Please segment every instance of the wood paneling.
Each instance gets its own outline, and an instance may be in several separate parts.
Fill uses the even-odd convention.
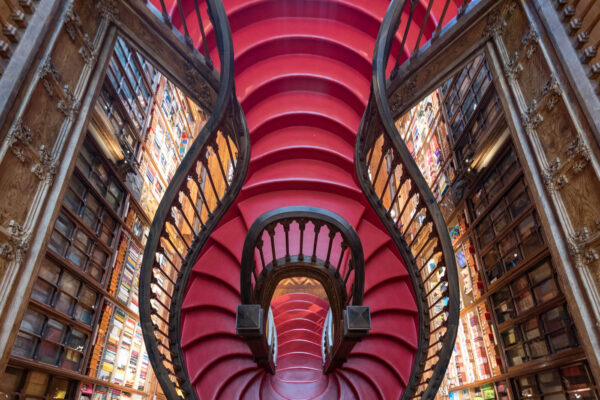
[[[544,211],[545,230],[565,288],[570,310],[575,314],[578,328],[584,338],[584,343],[593,368],[599,373],[600,307],[600,151],[584,110],[586,100],[578,100],[573,95],[552,45],[541,24],[533,4],[526,0],[505,0],[501,1],[482,1],[469,17],[467,13],[464,20],[459,19],[447,32],[453,32],[452,40],[445,40],[443,34],[413,62],[401,68],[397,77],[388,85],[392,110],[400,116],[426,94],[440,85],[443,80],[471,58],[474,51],[486,45],[493,60],[497,84],[501,89],[503,103],[508,110],[515,141],[529,163],[527,175],[532,175],[539,209]]]

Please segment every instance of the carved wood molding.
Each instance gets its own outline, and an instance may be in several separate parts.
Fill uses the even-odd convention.
[[[506,100],[516,108],[515,123],[520,126],[528,143],[522,145],[531,148],[536,165],[529,168],[533,173],[540,170],[540,188],[552,206],[545,211],[555,223],[557,229],[549,235],[558,249],[564,270],[573,270],[572,277],[563,279],[563,283],[570,286],[577,303],[572,306],[582,316],[577,325],[590,336],[590,343],[598,343],[600,336],[600,152],[589,124],[589,115],[582,111],[582,106],[573,96],[553,51],[549,51],[548,39],[543,35],[532,5],[528,0],[503,0],[482,3],[482,7],[467,25],[459,19],[448,31],[459,30],[451,40],[443,41],[443,34],[429,45],[424,54],[400,69],[398,76],[387,85],[390,104],[396,117],[407,111],[425,95],[440,86],[442,82],[459,69],[489,42],[498,54],[501,72],[509,86],[510,98]],[[596,371],[600,370],[600,354],[596,354]],[[597,352],[593,344],[587,348],[589,355]],[[576,278],[580,283],[571,281]]]
[[[37,247],[51,227],[40,225],[40,221],[47,212],[54,212],[45,206],[59,168],[67,168],[62,161],[66,146],[73,136],[79,137],[82,133],[76,130],[82,99],[86,92],[107,25],[100,22],[100,10],[79,14],[82,8],[90,4],[83,0],[72,0],[63,2],[58,14],[58,22],[55,29],[50,31],[45,47],[34,50],[37,54],[38,63],[31,66],[34,72],[23,85],[13,108],[12,121],[8,120],[0,130],[0,184],[2,191],[0,198],[0,317],[6,326],[0,335],[0,348],[9,349],[11,330],[23,304],[22,299],[27,298],[26,294],[39,255],[29,253],[30,247]],[[1,354],[0,364],[6,361],[7,354]]]
[[[521,2],[511,1],[509,18],[505,18],[506,31],[493,36],[493,41],[500,56],[506,77],[521,115],[521,122],[535,154],[546,190],[552,201],[566,241],[573,264],[579,271],[581,280],[593,279],[593,287],[596,292],[588,294],[598,317],[600,310],[600,303],[593,300],[599,298],[600,278],[600,265],[598,253],[600,249],[600,172],[598,160],[598,149],[590,147],[594,143],[585,120],[580,118],[576,108],[577,104],[561,88],[563,83],[546,48],[540,42],[540,36],[532,22],[530,12]]]

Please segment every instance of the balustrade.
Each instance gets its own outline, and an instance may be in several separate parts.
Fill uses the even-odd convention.
[[[241,290],[242,305],[238,306],[237,321],[237,333],[244,338],[251,349],[258,364],[271,373],[275,372],[275,360],[268,357],[273,353],[267,342],[265,335],[268,331],[265,311],[269,305],[278,282],[285,278],[295,276],[305,276],[318,280],[323,286],[330,302],[329,333],[331,345],[325,349],[323,371],[327,373],[342,365],[355,343],[367,334],[370,328],[370,309],[362,305],[364,286],[364,258],[360,240],[352,227],[342,218],[326,210],[310,207],[285,207],[262,214],[251,226],[245,242],[242,257]]]
[[[387,92],[388,83],[386,71],[395,38],[401,38],[395,63],[390,75],[390,80],[403,75],[400,71],[418,55],[434,0],[427,1],[423,20],[414,20],[418,1],[394,0],[389,7],[379,32],[374,55],[372,89],[370,99],[361,124],[355,152],[355,165],[360,185],[379,217],[386,227],[404,258],[415,290],[420,321],[418,350],[407,389],[403,395],[403,399],[412,398],[433,399],[443,378],[454,344],[458,326],[459,304],[458,282],[454,254],[442,214],[429,187],[396,128]],[[432,41],[444,34],[443,25],[450,1],[446,1],[438,24],[432,35]],[[465,0],[459,8],[457,19],[465,14],[475,2]],[[418,29],[416,36],[408,32]],[[417,38],[408,43],[408,36]]]
[[[208,9],[201,9],[199,2],[194,0],[195,29],[199,30],[204,55],[198,53],[188,31],[189,22],[184,17],[181,1],[177,1],[177,8],[182,19],[183,33],[180,39],[190,48],[192,58],[202,60],[209,71],[214,69],[206,44],[205,21],[210,21],[214,29],[220,61],[220,85],[214,89],[219,93],[214,104],[210,104],[211,114],[202,130],[190,147],[172,179],[155,215],[146,244],[140,278],[140,314],[146,346],[156,375],[164,392],[169,399],[186,398],[196,398],[196,392],[191,386],[183,361],[180,343],[180,315],[183,296],[193,264],[204,244],[239,192],[246,175],[249,159],[249,145],[247,129],[241,109],[235,97],[233,79],[233,55],[231,35],[226,15],[221,2],[209,0],[202,4]],[[163,23],[171,28],[173,24],[163,1],[161,1]],[[269,330],[271,341],[276,344],[276,332]],[[147,3],[155,15],[161,15],[151,4]],[[205,76],[206,85],[210,85],[211,79]]]

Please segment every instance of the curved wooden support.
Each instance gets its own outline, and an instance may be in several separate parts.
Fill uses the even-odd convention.
[[[393,41],[398,29],[403,10],[407,4],[407,0],[393,0],[385,16],[377,38],[373,61],[372,89],[368,105],[362,119],[355,151],[355,165],[360,186],[404,258],[415,290],[419,315],[419,337],[418,350],[408,384],[402,398],[434,399],[443,378],[453,349],[458,327],[460,299],[455,257],[444,219],[431,190],[396,128],[387,92],[387,81],[386,70]],[[418,42],[410,58],[418,56],[419,48]],[[392,78],[398,74],[399,65],[392,72]]]
[[[180,345],[181,329],[181,305],[192,267],[206,241],[238,194],[246,177],[250,156],[249,136],[243,113],[235,96],[233,73],[233,47],[230,28],[222,2],[214,0],[206,0],[207,12],[214,29],[220,61],[220,79],[217,87],[214,83],[212,61],[190,46],[188,33],[181,39],[190,49],[191,66],[196,66],[197,60],[203,60],[203,66],[196,68],[198,76],[218,93],[216,100],[210,107],[211,114],[202,130],[190,147],[165,192],[152,223],[144,254],[140,276],[140,316],[144,339],[152,366],[164,393],[169,400],[198,398],[186,370]],[[169,27],[173,25],[162,3],[164,23]],[[198,9],[198,19],[202,18]]]
[[[238,306],[237,331],[248,343],[258,364],[273,374],[276,360],[269,360],[267,355],[273,353],[266,344],[267,316],[263,310],[267,310],[278,283],[288,277],[303,276],[318,280],[322,285],[328,297],[331,310],[334,342],[327,350],[323,368],[326,373],[343,364],[355,343],[368,334],[370,327],[370,315],[368,307],[361,306],[364,293],[364,257],[361,242],[356,232],[345,219],[327,210],[313,207],[283,207],[268,212],[257,218],[250,228],[245,241],[242,255],[240,283],[242,305]],[[250,325],[254,327],[250,330],[244,330]]]

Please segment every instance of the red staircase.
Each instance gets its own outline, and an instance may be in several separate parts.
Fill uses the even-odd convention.
[[[252,154],[247,179],[236,201],[207,241],[189,279],[181,316],[181,346],[190,379],[199,399],[377,399],[397,399],[401,397],[411,372],[418,341],[418,314],[411,282],[399,252],[358,185],[354,164],[355,137],[369,97],[372,54],[379,27],[389,3],[385,0],[288,1],[284,0],[225,0],[225,6],[233,33],[236,90],[249,127]],[[372,328],[369,336],[355,346],[347,363],[328,376],[321,373],[321,334],[328,305],[321,299],[301,293],[279,297],[272,302],[278,337],[277,373],[273,376],[258,368],[247,345],[236,334],[236,308],[240,302],[240,261],[247,230],[257,217],[270,210],[286,206],[310,206],[323,208],[344,217],[360,235],[365,257],[365,293],[363,304],[371,308]],[[433,34],[444,2],[434,2],[433,10],[425,26],[425,40]],[[428,2],[416,7],[414,30],[410,30],[408,42],[418,35]],[[182,24],[174,4],[171,13],[174,27]],[[183,2],[184,15],[192,14],[191,2]],[[455,15],[458,7],[452,2],[447,15]],[[216,46],[209,49],[217,61]],[[207,43],[212,43],[210,26]],[[403,40],[398,36],[396,46]]]

